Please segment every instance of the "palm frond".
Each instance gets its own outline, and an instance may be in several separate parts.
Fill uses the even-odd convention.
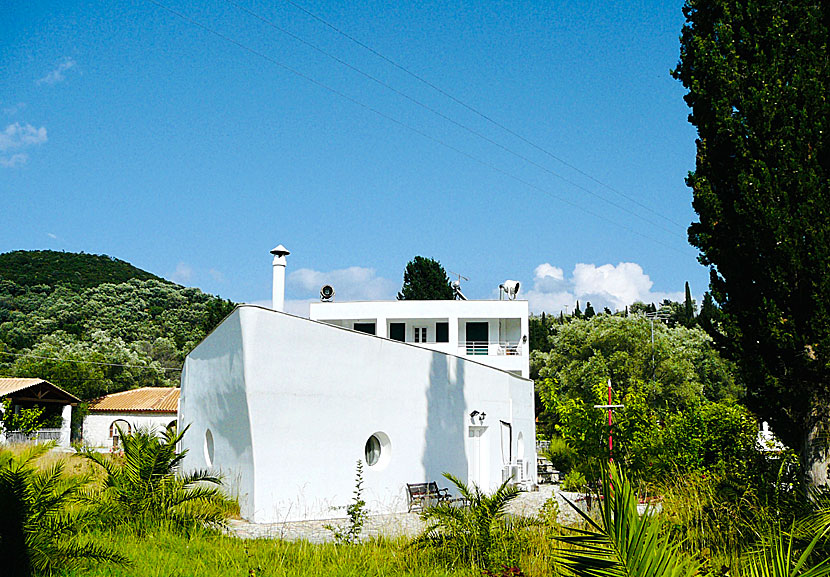
[[[89,480],[88,476],[63,477],[64,465],[60,462],[38,471],[32,462],[47,450],[47,446],[25,450],[18,458],[3,456],[0,462],[0,557],[3,561],[3,569],[13,574],[28,575],[33,571],[37,573],[49,573],[59,568],[72,567],[82,558],[93,560],[124,560],[122,556],[103,546],[80,543],[79,533],[90,521],[91,511],[83,506],[84,496],[82,492]]]
[[[668,540],[659,516],[647,513],[640,515],[637,508],[638,502],[637,496],[628,479],[614,465],[603,473],[602,492],[598,500],[599,516],[595,519],[585,513],[568,500],[568,502],[580,515],[586,523],[583,529],[569,529],[570,534],[556,538],[571,547],[561,549],[557,554],[557,563],[568,572],[579,577],[614,577],[618,576],[657,577],[684,577],[696,574],[697,564],[681,552],[678,546]]]
[[[30,545],[33,552],[31,559],[31,566],[36,574],[49,574],[60,568],[71,570],[76,569],[90,562],[107,562],[126,566],[130,565],[129,559],[109,548],[90,541],[82,541],[77,538],[69,538],[46,545],[34,543]]]
[[[806,548],[797,555],[795,544],[796,538],[794,534],[786,535],[779,527],[772,537],[768,539],[760,548],[748,555],[744,567],[743,573],[744,577],[824,577],[830,574],[830,558],[826,558],[815,565],[809,565],[815,547],[824,536],[820,533],[815,535]]]

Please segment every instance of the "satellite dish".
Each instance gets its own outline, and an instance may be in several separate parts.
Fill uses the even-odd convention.
[[[331,285],[327,284],[321,287],[320,293],[321,301],[328,302],[332,300],[335,294],[334,288]]]

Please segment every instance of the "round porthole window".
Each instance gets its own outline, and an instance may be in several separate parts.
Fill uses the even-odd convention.
[[[364,448],[364,460],[369,467],[383,467],[389,460],[391,453],[391,446],[389,438],[385,433],[380,432],[376,432],[367,439]]]
[[[214,441],[212,433],[208,428],[205,433],[204,452],[205,459],[207,463],[208,467],[213,467],[214,457]]]

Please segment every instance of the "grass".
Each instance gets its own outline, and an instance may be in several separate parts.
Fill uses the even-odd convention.
[[[89,536],[97,542],[109,544],[115,551],[129,558],[132,563],[126,567],[104,564],[91,565],[82,570],[60,572],[56,574],[65,577],[211,577],[238,575],[244,577],[314,577],[322,575],[336,577],[376,576],[381,577],[481,577],[483,571],[468,565],[450,565],[440,553],[414,549],[407,539],[379,539],[352,545],[314,544],[305,541],[289,542],[273,539],[245,540],[224,534],[203,532],[188,537],[174,531],[158,528],[141,536],[138,531],[95,531]],[[552,577],[561,574],[554,570],[552,561],[555,551],[561,547],[554,539],[550,528],[532,527],[523,530],[522,539],[524,543],[518,563],[523,575],[530,577]]]
[[[57,574],[63,576],[154,577],[271,576],[277,577],[330,576],[336,577],[379,576],[389,577],[408,576],[440,577],[451,576],[479,576],[480,572],[437,565],[435,560],[410,548],[404,540],[377,540],[354,545],[316,544],[265,539],[247,540],[216,533],[202,533],[189,538],[174,532],[159,530],[146,533],[143,537],[131,532],[101,533],[92,536],[97,540],[110,543],[113,548],[131,560],[131,566],[95,565],[83,571],[70,571]]]
[[[100,480],[103,476],[98,468],[81,455],[76,453],[66,453],[59,451],[49,451],[35,459],[34,464],[41,469],[45,469],[58,463],[63,463],[65,475],[84,475],[89,474],[93,480]],[[15,443],[3,445],[3,450],[17,456],[22,454],[31,448],[36,443]]]

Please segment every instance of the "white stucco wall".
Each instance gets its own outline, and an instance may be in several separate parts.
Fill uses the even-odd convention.
[[[157,430],[161,430],[171,422],[177,419],[177,413],[136,413],[110,412],[104,413],[94,412],[89,414],[84,418],[83,429],[83,443],[90,448],[108,449],[112,448],[112,439],[109,434],[111,424],[115,421],[127,421],[133,431],[140,427],[151,427]]]
[[[182,441],[182,448],[189,451],[183,464],[184,469],[211,469],[222,473],[226,489],[238,500],[243,511],[252,511],[254,507],[254,461],[249,406],[268,412],[269,408],[257,404],[257,399],[248,399],[244,378],[242,342],[241,309],[237,309],[222,322],[187,356],[183,370],[179,404],[179,427],[191,426]],[[209,428],[213,437],[214,455],[211,463],[206,457],[205,436]]]
[[[73,409],[71,405],[64,405],[62,409],[62,421],[60,435],[57,443],[59,447],[69,449],[71,445],[71,417]]]
[[[525,458],[534,464],[529,472],[535,482],[535,439],[532,382],[470,360],[257,307],[239,307],[187,357],[183,370],[179,422],[192,425],[182,444],[189,452],[184,464],[185,468],[208,468],[205,440],[208,428],[213,438],[213,465],[222,471],[241,498],[242,515],[259,522],[342,516],[330,507],[347,505],[353,494],[356,461],[364,458],[365,443],[375,432],[388,436],[391,445],[383,451],[380,464],[364,468],[365,498],[371,510],[383,512],[406,509],[405,484],[435,480],[446,487],[443,471],[492,489],[502,481],[502,420],[513,425],[512,455],[517,456],[519,432],[524,438]],[[474,410],[487,413],[484,421],[468,416]]]

